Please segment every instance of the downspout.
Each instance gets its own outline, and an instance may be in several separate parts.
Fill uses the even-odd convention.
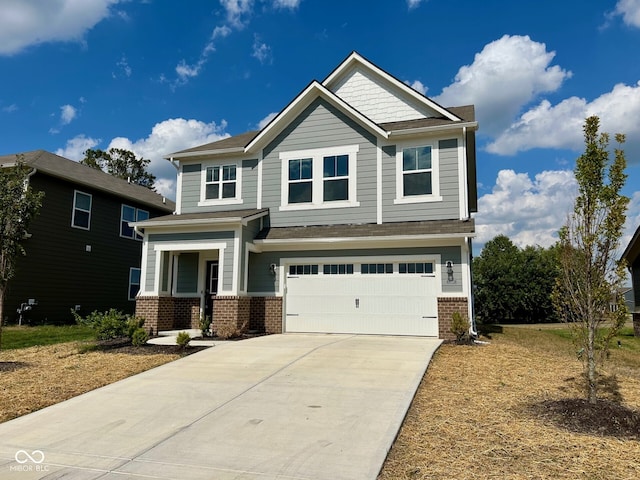
[[[473,270],[472,266],[473,262],[472,245],[472,239],[469,237],[466,238],[469,252],[469,269],[470,273],[469,280],[469,296],[470,300],[469,307],[469,333],[472,338],[478,338],[479,336],[477,329],[475,315],[474,297],[473,286]]]
[[[167,159],[174,168],[175,168],[177,172],[176,177],[176,200],[175,209],[173,213],[175,215],[181,213],[181,198],[180,200],[181,192],[181,184],[180,171],[179,162],[176,162],[172,156]]]

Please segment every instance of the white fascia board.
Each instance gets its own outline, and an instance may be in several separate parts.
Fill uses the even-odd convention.
[[[435,246],[449,246],[453,243],[460,244],[468,238],[475,237],[475,234],[463,233],[456,234],[416,235],[408,235],[357,237],[297,239],[267,240],[253,240],[254,244],[260,252],[269,251],[296,250],[327,249],[356,248],[388,247]]]
[[[388,133],[374,122],[369,119],[356,110],[318,82],[314,81],[264,128],[245,148],[245,152],[256,150],[267,144],[271,140],[296,117],[316,98],[320,96],[374,134],[384,138],[388,138]]]
[[[440,113],[449,119],[455,121],[461,121],[462,119],[458,117],[426,96],[420,94],[412,88],[407,85],[380,68],[370,62],[356,52],[352,52],[352,54],[323,81],[322,85],[328,88],[330,84],[355,64],[359,64],[375,74],[381,77],[417,101]]]
[[[478,126],[478,122],[466,122],[464,123],[459,123],[451,125],[443,125],[426,127],[422,127],[390,131],[388,137],[391,139],[398,137],[427,134],[432,133],[441,133],[448,130],[458,132],[460,129],[465,128],[472,130],[476,130]]]
[[[236,153],[241,154],[245,151],[244,147],[229,147],[231,148],[219,149],[205,150],[189,152],[182,153],[172,154],[171,159],[177,159],[194,157],[216,155],[226,155]]]

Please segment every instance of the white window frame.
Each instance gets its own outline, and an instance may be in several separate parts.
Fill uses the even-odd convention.
[[[142,275],[141,268],[137,267],[130,267],[129,272],[128,290],[127,294],[129,302],[130,301],[134,301],[139,293],[140,293],[142,281]],[[132,283],[132,274],[134,270],[138,271],[139,280],[137,284]],[[131,287],[134,285],[138,285],[138,291],[135,297],[131,297],[130,292],[131,294]]]
[[[142,221],[139,217],[139,212],[144,212],[148,215],[145,220],[150,218],[150,214],[149,211],[131,206],[132,205],[122,204],[121,206],[120,229],[120,237],[130,239],[141,241],[143,240],[143,237],[136,232],[134,228],[133,232],[133,236],[128,236],[123,234],[123,222],[136,221],[134,222]],[[134,210],[134,219],[128,221],[124,219],[124,211],[125,207],[130,208]]]
[[[279,209],[283,211],[356,207],[361,204],[357,201],[357,154],[359,150],[359,144],[342,146],[283,152],[278,155],[281,161],[281,203]],[[323,173],[324,157],[348,155],[348,200],[324,201],[324,177]],[[307,203],[288,203],[289,185],[289,160],[311,158],[313,163],[312,168],[312,201]]]
[[[77,190],[74,190],[74,195],[72,215],[72,220],[71,224],[72,228],[75,228],[85,230],[90,230],[91,222],[91,214],[93,203],[92,194],[91,194]],[[76,211],[86,212],[89,216],[88,219],[88,223],[87,227],[75,225],[75,221]],[[89,210],[87,210],[77,207],[76,204],[78,194],[80,194],[88,196],[90,204],[89,206]]]
[[[200,200],[197,206],[225,205],[242,204],[243,202],[241,194],[242,190],[242,161],[221,161],[214,163],[203,163],[201,171],[201,185]],[[221,178],[219,182],[220,188],[220,192],[222,192],[223,181],[222,178],[222,170],[228,166],[234,166],[236,169],[236,176],[235,185],[236,183],[235,197],[229,198],[207,199],[206,196],[206,190],[207,180],[206,182],[207,169],[216,167],[220,168],[220,172]]]
[[[408,204],[415,203],[436,202],[444,200],[440,194],[439,152],[435,141],[415,141],[396,144],[396,197],[393,204]],[[432,193],[424,195],[412,195],[404,196],[404,190],[403,179],[404,175],[403,162],[403,151],[407,148],[419,148],[422,147],[431,147],[431,163],[432,161],[431,171]]]

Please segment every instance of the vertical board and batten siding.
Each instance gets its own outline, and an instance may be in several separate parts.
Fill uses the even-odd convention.
[[[300,226],[318,224],[362,223],[376,223],[376,138],[323,99],[316,99],[263,150],[263,199],[262,206],[270,208],[270,220],[272,226]],[[282,163],[278,155],[283,152],[352,145],[359,145],[357,156],[357,200],[361,203],[359,207],[332,208],[279,212],[281,201]]]
[[[461,293],[463,290],[461,261],[462,257],[461,248],[457,246],[449,247],[422,247],[373,249],[317,251],[266,252],[259,254],[249,253],[249,269],[248,292],[267,293],[276,293],[281,289],[278,283],[279,275],[270,275],[268,266],[273,263],[279,266],[291,258],[314,258],[317,262],[322,263],[324,259],[329,259],[339,257],[369,257],[371,263],[381,263],[375,259],[381,257],[398,257],[410,255],[422,255],[428,257],[440,254],[441,262],[440,268],[442,293]],[[446,267],[446,261],[453,261],[454,283],[447,282]]]
[[[222,231],[218,232],[204,232],[182,233],[160,234],[149,234],[148,247],[146,281],[146,292],[153,292],[155,278],[156,264],[156,253],[154,249],[155,245],[165,242],[210,241],[213,243],[225,243],[226,247],[224,251],[224,270],[222,273],[222,285],[223,289],[228,291],[232,289],[233,278],[234,243],[235,233],[232,231]],[[198,255],[198,253],[190,252],[185,252],[179,256],[193,254]],[[196,285],[198,279],[196,271]]]
[[[194,164],[186,164],[182,166],[181,214],[226,210],[236,210],[253,208],[257,207],[258,159],[249,159],[240,161],[242,171],[241,174],[241,184],[240,186],[242,203],[236,204],[213,205],[199,206],[203,186],[202,183],[202,169],[208,166],[237,163],[239,161],[235,159],[230,159],[226,161],[219,160]]]
[[[634,296],[635,310],[640,312],[640,257],[632,266],[631,272],[633,289]]]
[[[439,140],[435,145],[438,150],[440,195],[443,201],[401,204],[394,204],[394,200],[400,195],[396,195],[396,146],[382,146],[382,175],[383,181],[382,194],[383,222],[396,221],[413,221],[455,219],[460,218],[459,193],[458,143],[456,139]],[[420,145],[421,141],[417,140],[415,145]]]
[[[114,195],[43,174],[37,173],[30,178],[30,185],[36,190],[46,192],[40,213],[32,222],[29,229],[31,237],[23,243],[27,254],[17,259],[16,276],[10,281],[5,302],[4,315],[14,321],[17,316],[16,310],[22,303],[34,298],[38,303],[27,316],[33,321],[55,323],[72,321],[71,309],[80,304],[79,314],[86,315],[95,310],[103,311],[113,308],[132,314],[136,303],[128,299],[129,272],[131,267],[140,268],[142,241],[120,237],[121,209],[123,204],[149,211],[151,217],[167,214],[129,200],[124,200]],[[71,227],[75,189],[92,195],[90,230]]]

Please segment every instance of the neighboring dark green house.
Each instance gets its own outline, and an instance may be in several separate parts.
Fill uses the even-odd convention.
[[[631,274],[633,290],[633,305],[631,309],[633,319],[635,335],[640,337],[640,226],[639,226],[623,254],[622,258],[626,260]]]
[[[35,323],[58,323],[72,321],[71,309],[83,315],[96,310],[102,311],[113,308],[132,314],[135,308],[135,297],[139,289],[142,240],[129,223],[172,213],[175,206],[173,202],[150,190],[43,150],[22,153],[22,161],[34,169],[28,180],[33,189],[45,192],[42,209],[29,228],[30,236],[24,243],[27,255],[18,259],[16,276],[10,281],[4,305],[4,321],[17,321],[21,304],[35,304],[25,315],[25,320]],[[17,154],[0,156],[0,168],[15,165]]]

